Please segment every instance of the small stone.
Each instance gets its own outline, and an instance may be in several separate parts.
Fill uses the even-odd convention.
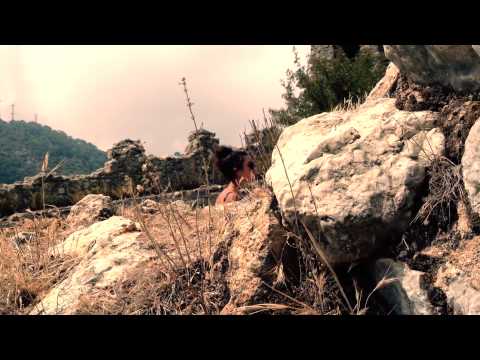
[[[110,197],[99,194],[91,194],[86,196],[71,208],[70,212],[67,218],[67,222],[74,228],[84,227],[90,225],[95,222],[107,219],[113,215],[113,206]]]
[[[430,315],[434,314],[434,309],[429,300],[428,291],[424,289],[425,279],[425,273],[419,271],[411,270],[406,263],[396,262],[390,259],[381,259],[376,261],[374,268],[374,280],[378,283],[385,277],[388,279],[395,279],[394,281],[385,286],[378,289],[378,294],[388,303],[394,314],[401,315]]]

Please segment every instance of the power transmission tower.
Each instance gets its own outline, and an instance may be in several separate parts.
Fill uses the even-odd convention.
[[[11,118],[12,122],[14,120],[15,108],[15,104],[12,104],[11,107],[12,108],[11,113]]]
[[[35,113],[34,118],[34,122],[37,123],[38,123],[38,114]]]

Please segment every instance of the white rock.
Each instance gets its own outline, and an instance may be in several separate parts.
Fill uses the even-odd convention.
[[[319,244],[323,249],[329,261],[333,263],[346,263],[368,257],[376,248],[393,239],[393,234],[401,234],[408,226],[413,216],[417,191],[424,181],[427,168],[433,155],[444,154],[444,135],[434,126],[437,115],[431,112],[418,112],[412,113],[396,109],[394,99],[378,98],[367,102],[354,111],[324,113],[305,119],[283,130],[278,142],[279,151],[275,149],[272,156],[272,165],[267,174],[267,181],[272,187],[284,217],[290,224],[294,224],[297,218],[305,223],[317,238],[322,234]]]
[[[100,194],[89,194],[83,198],[72,207],[67,218],[67,223],[74,228],[78,229],[89,225],[97,221],[105,220],[107,218],[113,215],[113,211],[111,199],[110,197]]]
[[[448,303],[452,308],[455,315],[480,315],[480,290],[475,288],[471,284],[471,279],[461,270],[449,262],[448,262],[439,269],[437,276],[436,285],[441,288],[446,294]]]
[[[389,93],[393,90],[394,85],[396,84],[400,74],[398,67],[394,63],[390,63],[387,68],[384,76],[371,91],[367,97],[366,101],[370,101],[379,98],[388,97]]]
[[[464,153],[462,159],[462,167],[463,179],[472,211],[478,216],[480,216],[480,138],[480,121],[477,120],[471,129],[465,142]]]
[[[80,261],[69,273],[68,277],[50,290],[29,314],[75,314],[80,308],[82,295],[90,295],[101,289],[104,289],[123,279],[130,270],[155,257],[155,252],[147,247],[140,239],[141,232],[137,231],[135,223],[127,219],[115,216],[71,235],[65,242],[63,248],[66,254],[78,256]]]
[[[114,216],[106,221],[98,222],[86,228],[73,233],[63,242],[56,246],[55,251],[58,254],[74,256],[83,256],[93,248],[95,244],[107,242],[116,236],[129,231],[138,231],[138,226],[130,220],[119,216]]]

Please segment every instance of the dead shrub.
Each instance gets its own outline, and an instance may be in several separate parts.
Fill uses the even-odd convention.
[[[127,280],[120,282],[110,288],[82,297],[78,313],[82,314],[137,315],[184,315],[207,314],[219,314],[224,305],[228,302],[229,296],[227,287],[224,278],[212,276],[208,263],[196,262],[188,269],[179,269],[176,273],[165,272],[164,267],[160,262],[156,261],[145,266],[139,267],[125,276]]]
[[[447,158],[443,156],[436,156],[431,159],[431,165],[428,171],[428,194],[413,221],[414,222],[418,221],[427,224],[433,217],[439,224],[450,225],[456,213],[456,206],[457,202],[466,200],[465,192],[461,172],[461,166],[455,164]]]

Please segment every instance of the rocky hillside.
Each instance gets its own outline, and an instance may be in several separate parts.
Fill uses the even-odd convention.
[[[66,218],[24,218],[0,232],[0,313],[39,314],[267,314],[435,315],[480,314],[480,172],[477,162],[480,152],[480,48],[468,45],[391,45],[383,47],[390,63],[383,78],[372,91],[364,103],[307,118],[282,130],[273,153],[265,184],[253,184],[242,201],[222,206],[203,206],[191,201],[136,200],[127,206],[114,207],[111,198],[100,194],[86,196],[73,207]]]
[[[65,159],[65,163],[59,172],[63,174],[84,174],[89,173],[101,166],[106,161],[106,154],[93,145],[82,140],[75,139],[62,132],[54,130],[47,126],[43,126],[34,122],[16,121],[7,122],[0,120],[0,183],[11,183],[21,180],[28,176],[32,176],[38,173],[45,153],[49,151],[49,160],[52,167]]]

